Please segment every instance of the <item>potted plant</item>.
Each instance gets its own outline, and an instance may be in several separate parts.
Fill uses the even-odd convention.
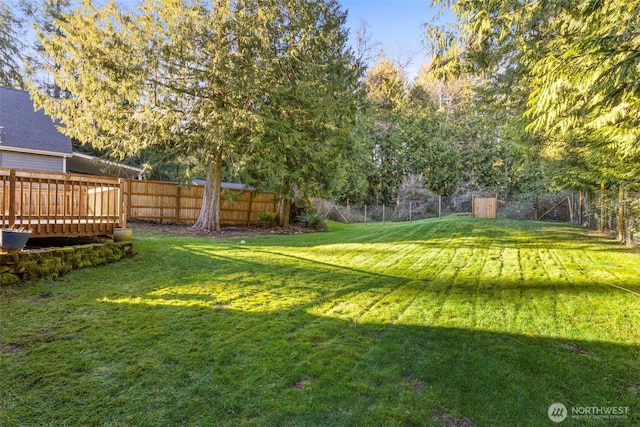
[[[130,228],[126,228],[123,227],[119,228],[114,228],[113,233],[114,242],[128,242],[132,240],[132,234],[133,230]]]
[[[4,228],[0,230],[0,247],[7,252],[14,252],[22,250],[25,246],[33,230],[22,227],[13,224],[10,228]]]
[[[126,215],[122,214],[120,219],[120,223],[121,227],[114,228],[113,233],[113,238],[115,243],[122,242],[129,242],[132,240],[132,236],[133,230],[127,227],[127,220]]]

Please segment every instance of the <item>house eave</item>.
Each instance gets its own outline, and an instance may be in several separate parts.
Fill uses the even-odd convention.
[[[43,150],[39,150],[23,148],[8,146],[4,146],[0,144],[0,151],[4,151],[24,153],[31,154],[52,156],[59,157],[68,158],[72,157],[73,153],[67,153],[55,152]]]

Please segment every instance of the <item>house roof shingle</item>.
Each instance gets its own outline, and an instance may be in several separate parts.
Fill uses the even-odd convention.
[[[33,103],[28,93],[22,90],[0,87],[0,146],[65,154],[72,154],[72,146],[70,138],[59,132],[50,116],[45,115],[43,110],[34,111]]]

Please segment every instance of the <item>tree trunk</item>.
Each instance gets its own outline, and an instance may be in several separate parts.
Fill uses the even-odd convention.
[[[291,193],[291,185],[289,179],[286,177],[282,177],[282,191],[278,208],[278,225],[286,229],[290,228],[291,201],[292,199],[290,195]]]
[[[197,221],[193,226],[193,228],[209,231],[220,231],[220,202],[221,182],[222,160],[222,155],[219,153],[211,154],[208,158],[206,168],[207,168],[206,179],[201,210]]]
[[[605,188],[605,184],[603,181],[601,184],[600,207],[600,232],[603,233],[606,231],[606,209]]]
[[[584,203],[583,194],[583,189],[580,189],[579,195],[578,206],[578,223],[582,226],[584,225],[583,216]]]
[[[587,191],[587,228],[592,229],[593,227],[593,218],[594,212],[593,214],[594,209],[593,202],[593,189],[589,188]]]
[[[291,201],[287,195],[283,195],[280,200],[278,218],[279,227],[280,226],[284,228],[287,229],[291,226],[290,225]]]

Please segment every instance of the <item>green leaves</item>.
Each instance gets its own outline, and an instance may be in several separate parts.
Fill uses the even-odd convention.
[[[259,106],[265,113],[265,133],[252,142],[245,159],[249,167],[245,168],[245,180],[258,187],[268,182],[288,198],[293,197],[294,191],[301,197],[325,194],[336,186],[343,177],[344,156],[348,148],[347,139],[354,122],[359,88],[359,69],[347,45],[347,33],[342,29],[346,16],[335,1],[305,2],[303,8],[297,1],[281,1],[281,8],[272,16],[271,25],[277,30],[271,35],[269,61],[264,63],[267,78],[263,81],[264,103]]]
[[[37,104],[66,125],[62,130],[72,137],[124,157],[152,148],[207,159],[226,159],[248,183],[260,188],[267,184],[291,198],[293,187],[313,193],[332,186],[354,115],[359,83],[359,69],[346,45],[346,33],[343,28],[346,17],[335,0],[312,2],[296,0],[273,0],[240,2],[219,0],[214,2],[163,0],[142,0],[136,13],[121,12],[114,3],[98,9],[88,0],[81,7],[55,21],[56,31],[41,30],[40,37],[51,61],[46,70],[71,97],[67,99],[55,99],[32,84],[32,92]],[[219,181],[220,166],[215,169]]]
[[[575,141],[587,141],[591,150],[584,155],[586,169],[600,170],[602,175],[596,182],[609,175],[603,163],[624,165],[640,155],[639,98],[638,77],[640,73],[640,57],[637,52],[640,43],[638,39],[638,11],[628,7],[626,2],[615,1],[606,3],[588,2],[575,12],[562,15],[559,19],[564,22],[563,29],[552,41],[556,53],[547,55],[536,62],[532,71],[533,80],[528,113],[533,120],[528,129],[568,142],[571,147]]]
[[[553,152],[570,157],[569,152],[580,143],[585,169],[598,170],[604,160],[622,165],[637,158],[640,153],[640,79],[639,9],[622,0],[605,2],[568,0],[553,2],[503,0],[481,1],[445,1],[446,6],[451,6],[460,20],[456,27],[459,31],[456,39],[439,38],[433,46],[441,72],[467,70],[487,77],[493,86],[494,93],[518,103],[528,99],[526,111],[529,132],[544,138],[546,146]],[[437,28],[430,28],[431,33],[438,34]]]
[[[0,85],[11,87],[22,87],[24,83],[22,72],[22,53],[23,44],[20,38],[20,32],[22,23],[17,17],[8,5],[0,0]]]

